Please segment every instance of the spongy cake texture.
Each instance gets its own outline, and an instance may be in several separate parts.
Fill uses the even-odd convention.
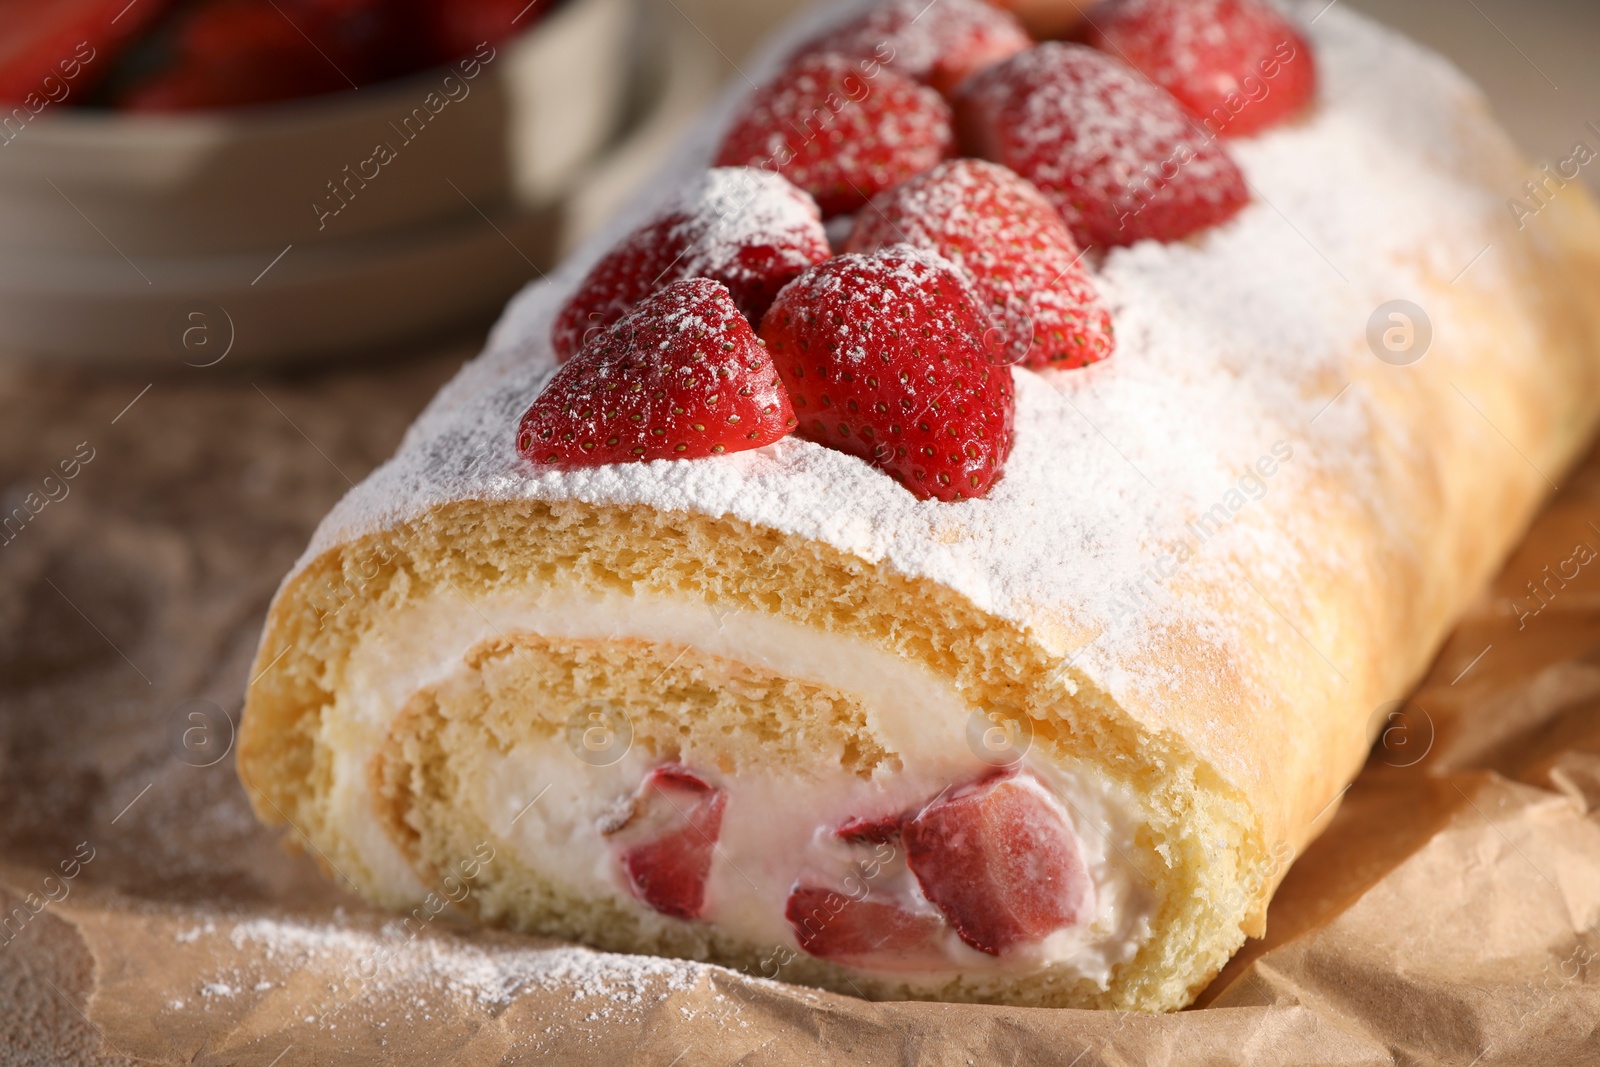
[[[484,754],[560,743],[559,724],[597,691],[630,710],[638,746],[664,759],[688,745],[720,752],[730,767],[877,767],[898,756],[852,695],[818,677],[782,676],[708,652],[702,641],[548,633],[489,607],[541,589],[673,598],[743,617],[774,617],[886,652],[945,682],[970,705],[1019,708],[1035,726],[1035,752],[1063,767],[1089,766],[1133,797],[1140,824],[1131,857],[1157,902],[1149,935],[1103,986],[1054,973],[961,979],[930,991],[801,959],[782,976],[869,994],[1164,1009],[1185,1004],[1261,921],[1285,860],[1314,836],[1364,756],[1377,711],[1406,690],[1591,431],[1600,399],[1600,323],[1585,297],[1600,280],[1600,225],[1588,200],[1572,189],[1520,228],[1505,203],[1525,168],[1470,87],[1438,59],[1337,7],[1310,28],[1323,76],[1322,98],[1305,120],[1234,148],[1256,197],[1237,220],[1178,245],[1142,244],[1106,255],[1098,277],[1114,309],[1120,349],[1105,363],[1074,373],[1017,371],[1017,451],[989,498],[953,505],[919,501],[859,461],[792,437],[753,454],[562,473],[532,470],[513,451],[514,422],[555,368],[547,337],[554,310],[615,234],[602,235],[554,277],[519,296],[482,355],[439,395],[394,458],[336,508],[279,594],[267,624],[240,745],[240,770],[263,819],[289,823],[375,901],[405,907],[496,827],[462,800]],[[612,946],[760,966],[772,949],[573,896],[525,857],[497,865],[469,899],[486,920]],[[388,695],[364,667],[409,609],[458,599],[486,623]],[[1398,367],[1375,358],[1366,336],[1375,309],[1399,298],[1423,308],[1432,341],[1421,361]],[[703,166],[721,116],[715,115],[671,179]],[[381,840],[352,823],[353,804],[371,809]]]

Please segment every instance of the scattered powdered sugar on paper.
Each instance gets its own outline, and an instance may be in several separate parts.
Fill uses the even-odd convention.
[[[516,1043],[538,1050],[554,1038],[569,1043],[627,1026],[648,1025],[658,1012],[671,1011],[686,1020],[704,1017],[719,1028],[746,1028],[751,1022],[742,1015],[751,990],[771,990],[817,1002],[821,997],[763,978],[696,961],[606,952],[512,935],[440,927],[419,933],[404,921],[354,922],[338,907],[329,921],[293,917],[215,918],[177,932],[174,938],[195,956],[193,986],[181,996],[160,999],[169,1012],[201,1011],[233,1017],[241,1028],[312,1025],[327,1032],[360,1035],[385,1032],[402,1039],[410,1025],[433,1020],[472,1018],[503,1021]]]
[[[1119,350],[1108,361],[1074,372],[1016,370],[1017,444],[1003,477],[986,499],[955,504],[922,502],[862,461],[791,436],[760,451],[702,460],[614,466],[573,472],[536,471],[514,452],[516,422],[556,367],[548,342],[550,318],[590,264],[660,202],[640,201],[550,278],[525,290],[509,307],[484,355],[463,369],[412,427],[398,455],[345,498],[320,528],[302,563],[342,541],[458,499],[566,499],[726,515],[820,541],[908,575],[944,583],[998,616],[1032,628],[1054,646],[1062,633],[1086,635],[1079,668],[1120,700],[1137,691],[1158,704],[1179,669],[1146,656],[1153,633],[1189,629],[1233,654],[1240,627],[1197,597],[1158,587],[1130,602],[1129,594],[1154,559],[1280,440],[1293,443],[1296,458],[1278,478],[1297,481],[1315,474],[1360,495],[1366,485],[1371,411],[1359,387],[1321,415],[1359,360],[1372,360],[1362,338],[1373,307],[1417,290],[1425,274],[1451,276],[1484,246],[1500,203],[1455,164],[1462,125],[1477,106],[1473,91],[1448,65],[1361,17],[1334,7],[1309,28],[1322,72],[1321,101],[1309,118],[1231,147],[1255,194],[1238,218],[1181,243],[1144,243],[1110,252],[1094,278],[1114,311]],[[1283,493],[1258,505],[1262,515],[1227,527],[1186,566],[1185,583],[1238,577],[1238,559],[1258,560],[1256,575],[1297,573],[1317,518],[1277,506]],[[694,180],[739,98],[735,92],[707,120],[660,186]]]
[[[227,934],[235,949],[249,948],[274,965],[336,967],[349,979],[334,988],[327,1003],[307,1006],[325,1012],[340,1004],[402,991],[412,986],[447,992],[490,1007],[505,1006],[529,989],[569,993],[573,999],[622,1006],[638,1006],[702,985],[707,974],[724,970],[709,964],[656,957],[599,952],[571,945],[482,944],[446,933],[414,938],[400,923],[387,923],[378,932],[343,925],[260,918],[236,923]],[[202,985],[203,996],[231,996],[244,990],[243,978],[228,975]]]

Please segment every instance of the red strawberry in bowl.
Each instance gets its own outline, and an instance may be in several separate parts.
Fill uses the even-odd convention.
[[[780,176],[753,168],[736,167],[711,169],[667,203],[651,220],[634,231],[595,264],[559,313],[552,329],[552,343],[559,360],[571,359],[587,338],[603,330],[650,294],[682,278],[707,278],[723,283],[754,328],[781,287],[807,267],[828,257],[831,249],[814,200]]]
[[[1004,164],[1037,186],[1061,214],[1079,245],[1128,245],[1142,239],[1174,241],[1233,217],[1249,200],[1248,186],[1226,150],[1193,122],[1172,96],[1121,62],[1087,46],[1048,42],[985,70],[963,85],[956,102],[964,142],[972,153]]]
[[[1261,0],[1113,0],[1093,12],[1087,43],[1132,65],[1171,94],[1212,133],[1243,137],[1273,126],[1303,109],[1315,93],[1316,71],[1312,50],[1293,25],[1272,5]]]
[[[872,196],[954,153],[954,139],[950,109],[938,93],[888,69],[875,69],[873,64],[831,52],[803,57],[749,97],[725,135],[716,157],[717,166],[752,166],[779,173],[814,196],[825,217],[853,211]]]
[[[535,465],[580,468],[620,462],[697,458],[762,447],[785,436],[796,423],[790,402],[769,356],[723,285],[708,279],[692,279],[676,282],[649,298],[595,338],[557,372],[520,421],[517,449]]]
[[[11,1],[0,5],[0,19],[6,30],[0,37],[0,101],[10,105],[30,102],[41,108],[47,93],[66,94],[57,98],[63,101],[88,92],[102,79],[111,74],[120,55],[174,6],[174,0],[147,0],[136,7],[125,0],[55,0],[49,3]],[[0,126],[7,144],[15,135],[15,109],[7,109],[12,126]]]
[[[937,254],[902,243],[872,255],[844,254],[809,269],[782,290],[762,322],[761,335],[791,396],[801,436],[861,458],[890,475],[920,498],[949,501],[983,496],[999,476],[1013,444],[1014,394],[1010,368],[986,360],[983,337],[986,326],[982,305],[962,271]]]
[[[644,779],[620,822],[602,828],[618,851],[618,858],[632,893],[658,912],[681,919],[697,919],[705,906],[705,892],[728,795],[681,766],[670,765],[654,769]]]
[[[1057,802],[1029,775],[996,774],[940,795],[901,827],[907,862],[926,895],[944,914],[964,942],[984,953],[998,956],[1013,946],[1040,941],[1058,929],[1087,921],[1093,911],[1093,889],[1072,828]]]
[[[1005,360],[1036,368],[1076,368],[1107,358],[1114,348],[1112,320],[1082,262],[1082,255],[1058,213],[1034,186],[1006,168],[984,161],[966,159],[946,162],[880,195],[858,214],[846,250],[869,252],[901,240],[936,251],[967,271],[991,315],[990,347],[1002,347]]]
[[[1013,16],[982,0],[884,0],[860,16],[817,36],[797,50],[796,57],[831,51],[856,59],[875,61],[946,94],[973,73],[1030,47],[1033,41]]]

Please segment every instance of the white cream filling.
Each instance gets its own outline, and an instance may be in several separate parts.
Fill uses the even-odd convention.
[[[851,865],[873,851],[840,846],[831,829],[853,818],[917,809],[945,788],[973,780],[990,769],[967,745],[970,707],[952,687],[925,669],[856,640],[764,614],[738,611],[724,615],[689,600],[553,589],[529,584],[475,599],[447,590],[406,606],[354,650],[336,710],[323,727],[334,756],[333,818],[378,882],[401,904],[428,893],[377,817],[366,774],[398,711],[418,690],[442,681],[459,668],[467,651],[483,640],[524,631],[565,638],[628,639],[677,644],[848,693],[860,701],[880,742],[897,758],[866,780],[842,768],[821,776],[801,767],[758,777],[719,775],[713,754],[684,750],[682,760],[728,795],[702,917],[730,935],[769,949],[776,977],[787,954],[801,951],[784,915],[788,894],[799,879],[858,895],[885,894],[916,911],[932,909],[898,861],[867,880]],[[636,910],[647,923],[670,922],[628,894],[598,823],[631,793],[657,759],[636,745],[610,766],[593,766],[562,745],[520,746],[500,757],[466,803],[474,805],[501,849],[577,895],[604,897]],[[902,980],[936,986],[955,973],[1024,974],[1047,966],[1106,985],[1115,964],[1130,959],[1149,934],[1155,896],[1130,859],[1136,853],[1133,797],[1087,766],[1063,768],[1033,753],[1024,763],[1053,794],[1076,834],[1095,891],[1091,921],[1058,931],[1037,945],[995,959],[969,948],[948,933],[949,972],[895,973]]]

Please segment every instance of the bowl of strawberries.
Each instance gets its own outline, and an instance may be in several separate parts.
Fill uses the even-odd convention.
[[[123,365],[301,360],[395,346],[489,314],[548,260],[560,239],[562,199],[614,139],[626,117],[634,14],[631,0],[0,0],[8,30],[0,44],[0,283],[0,349],[6,356]]]

